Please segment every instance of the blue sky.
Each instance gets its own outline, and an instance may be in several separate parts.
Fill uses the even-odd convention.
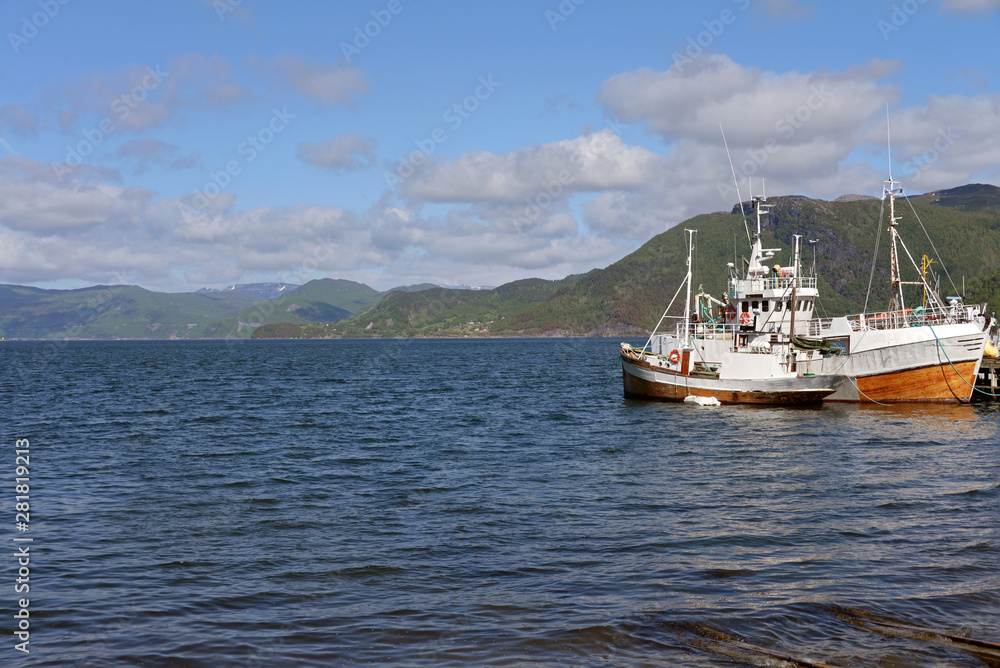
[[[893,174],[910,193],[980,182],[1000,184],[1000,0],[851,0],[837,3],[806,0],[715,0],[701,3],[585,0],[301,2],[250,0],[165,0],[159,1],[5,0],[0,12],[0,282],[56,287],[127,283],[170,292],[258,281],[302,282],[325,276],[361,281],[380,289],[415,283],[494,285],[525,277],[557,278],[613,263],[658,233],[700,213],[730,209],[737,200],[719,126],[724,128],[744,199],[765,178],[768,195],[799,194],[828,199],[849,193],[878,195],[887,172],[885,105],[892,123]]]

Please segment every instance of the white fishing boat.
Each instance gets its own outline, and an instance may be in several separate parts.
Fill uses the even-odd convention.
[[[808,323],[808,332],[792,341],[797,348],[839,349],[840,355],[826,355],[808,360],[807,370],[820,376],[842,376],[836,392],[826,397],[827,401],[890,403],[912,402],[963,403],[970,400],[988,339],[989,320],[984,316],[985,306],[966,306],[959,297],[941,298],[926,277],[926,263],[920,269],[900,236],[895,208],[895,198],[903,192],[891,174],[883,189],[883,201],[889,201],[890,266],[892,295],[886,310],[831,318],[815,318]],[[918,279],[903,281],[899,266],[900,248],[911,262]],[[916,286],[909,297],[904,293],[904,286]]]
[[[834,393],[843,380],[840,376],[820,375],[811,369],[831,352],[818,345],[814,350],[794,347],[793,334],[807,335],[817,292],[815,277],[799,276],[799,237],[796,237],[795,258],[792,267],[767,266],[779,249],[763,249],[761,239],[761,218],[769,209],[764,196],[751,198],[757,221],[756,234],[751,238],[747,227],[750,255],[742,277],[733,263],[729,264],[729,285],[726,303],[699,292],[693,312],[691,304],[691,259],[695,230],[688,230],[687,274],[650,337],[640,350],[624,342],[620,347],[625,396],[683,402],[689,396],[714,398],[722,403],[785,404],[815,403]],[[675,299],[686,285],[685,317],[668,317]],[[665,334],[657,332],[667,322]]]

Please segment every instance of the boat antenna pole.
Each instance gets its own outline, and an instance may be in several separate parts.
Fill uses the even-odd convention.
[[[888,195],[890,206],[889,230],[890,234],[890,255],[891,289],[892,294],[889,306],[890,311],[900,310],[904,308],[901,279],[899,269],[897,244],[898,232],[896,228],[900,218],[895,216],[894,206],[895,198],[898,193],[896,188],[897,183],[893,180],[891,172],[891,137],[889,129],[889,108],[887,103],[887,151],[889,155],[888,163],[889,173],[889,180],[885,182],[883,190],[883,201]],[[901,187],[898,192],[902,192]]]
[[[685,310],[684,315],[684,336],[682,349],[689,347],[691,321],[690,323],[691,303],[692,263],[692,257],[694,245],[693,239],[696,230],[686,228],[685,231],[689,237],[688,248],[686,281],[687,285]]]
[[[891,170],[892,166],[891,159],[891,136],[889,124],[889,104],[888,101],[886,106],[887,110],[886,114],[887,120],[887,147],[888,169],[889,179],[891,183],[892,177]]]
[[[791,301],[790,299],[792,313],[791,314],[789,335],[791,339],[795,338],[795,315],[798,308],[796,294],[799,281],[800,247],[800,243],[801,235],[793,235],[794,239],[794,262],[792,282]],[[793,371],[794,369],[794,358],[793,360]]]
[[[738,182],[728,146],[721,122],[720,125],[720,129],[731,168],[737,193],[739,200],[741,213],[743,218],[746,234],[747,234],[748,244],[753,245],[750,234],[744,208],[743,209],[742,198],[738,186]]]

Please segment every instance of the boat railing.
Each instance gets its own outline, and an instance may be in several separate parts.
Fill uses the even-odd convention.
[[[684,338],[686,332],[688,337],[695,338],[716,338],[720,336],[731,336],[739,329],[739,325],[735,323],[726,323],[720,320],[705,322],[693,322],[688,319],[680,317],[670,318],[675,321],[673,327],[676,338]]]
[[[689,339],[695,339],[728,340],[733,342],[733,350],[737,349],[736,342],[739,335],[748,335],[753,337],[762,336],[772,337],[774,333],[755,332],[736,323],[724,323],[720,321],[712,322],[692,322],[680,317],[674,317],[673,337],[679,340],[683,340],[686,334]],[[744,352],[771,354],[771,349],[748,349],[745,344],[738,348]]]
[[[817,277],[793,277],[772,276],[768,277],[751,277],[729,280],[730,294],[737,296],[746,293],[762,292],[766,290],[781,290],[790,293],[794,285],[799,289],[817,289]]]
[[[672,331],[672,336],[677,339],[690,338],[715,338],[732,337],[737,331],[743,331],[738,323],[728,323],[721,320],[694,322],[687,318],[676,316],[669,316],[665,319],[668,324],[660,330],[664,333]]]
[[[848,321],[853,331],[870,330],[882,330],[941,324],[968,322],[969,316],[964,306],[958,304],[940,308],[932,308],[920,307],[870,313],[865,313],[847,316]]]
[[[805,323],[808,327],[806,335],[812,337],[823,337],[832,327],[833,318],[813,318]],[[798,326],[796,328],[798,331]]]

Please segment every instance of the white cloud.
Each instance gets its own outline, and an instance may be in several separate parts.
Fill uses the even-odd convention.
[[[921,106],[907,108],[893,114],[891,121],[893,161],[902,166],[902,173],[893,174],[911,190],[931,190],[961,185],[976,181],[1000,182],[1000,93],[973,97],[957,95],[931,97]]]
[[[801,19],[811,14],[813,8],[804,4],[799,0],[760,0],[757,5],[763,11],[769,15],[774,16],[785,16],[796,19]]]
[[[22,105],[16,104],[11,104],[0,107],[0,122],[18,136],[29,137],[37,135],[37,131],[39,120],[36,116],[29,112],[27,108]]]
[[[354,133],[345,133],[325,142],[317,143],[304,143],[299,145],[298,152],[299,158],[308,164],[331,170],[335,172],[346,172],[355,171],[369,167],[374,164],[375,158],[374,148],[376,143],[373,138]]]
[[[152,193],[139,188],[121,188],[98,181],[83,180],[90,172],[81,171],[77,178],[66,179],[62,184],[48,166],[26,158],[8,156],[0,161],[0,224],[7,228],[49,233],[107,224],[134,225],[141,209]]]
[[[283,85],[287,85],[299,93],[316,99],[324,103],[334,105],[345,105],[353,101],[357,95],[367,93],[368,89],[361,68],[346,65],[312,64],[294,55],[278,55],[272,63],[263,64],[263,69],[271,74]]]
[[[308,280],[314,276],[388,264],[391,256],[372,245],[370,230],[353,214],[340,208],[303,205],[291,207],[266,207],[242,211],[233,209],[233,195],[215,197],[210,208],[202,215],[185,215],[184,200],[171,198],[154,199],[154,193],[138,188],[117,187],[93,178],[99,174],[81,168],[60,181],[49,165],[13,155],[0,159],[0,257],[4,258],[4,280],[34,283],[72,279],[107,282],[110,275],[127,271],[132,281],[145,286],[196,289],[202,285],[176,286],[175,273],[186,268],[207,279],[211,275],[202,269],[215,268],[213,284],[243,276],[269,274],[280,280]]]
[[[958,14],[987,14],[1000,11],[1000,0],[941,0],[942,8],[947,11]]]
[[[159,126],[176,119],[185,110],[229,105],[252,97],[243,87],[230,80],[230,65],[226,59],[217,55],[208,56],[198,53],[187,53],[167,63],[151,63],[147,65],[125,67],[109,73],[99,72],[74,81],[64,82],[50,89],[43,97],[44,106],[60,108],[55,112],[63,131],[70,131],[75,124],[83,123],[95,128],[105,118],[115,127],[138,131]]]
[[[645,148],[626,145],[610,128],[597,133],[527,148],[503,155],[486,152],[470,152],[449,163],[428,165],[405,183],[407,194],[430,201],[445,202],[471,202],[486,201],[509,202],[557,199],[566,193],[639,188],[648,183],[662,161],[658,156]]]
[[[839,140],[856,134],[887,101],[896,97],[896,90],[880,82],[900,67],[895,61],[877,61],[840,73],[823,71],[812,73],[789,72],[780,74],[740,65],[722,54],[679,63],[664,71],[642,69],[613,76],[602,84],[598,100],[611,111],[627,120],[639,121],[668,140],[683,138],[715,142],[720,139],[719,124],[725,126],[728,139],[747,146],[758,144],[771,136],[785,144],[805,144],[824,136]]]
[[[199,165],[199,159],[196,154],[180,155],[175,145],[150,137],[143,137],[125,141],[115,152],[117,156],[133,163],[132,171],[136,174],[141,174],[155,167],[173,170],[193,168]]]

